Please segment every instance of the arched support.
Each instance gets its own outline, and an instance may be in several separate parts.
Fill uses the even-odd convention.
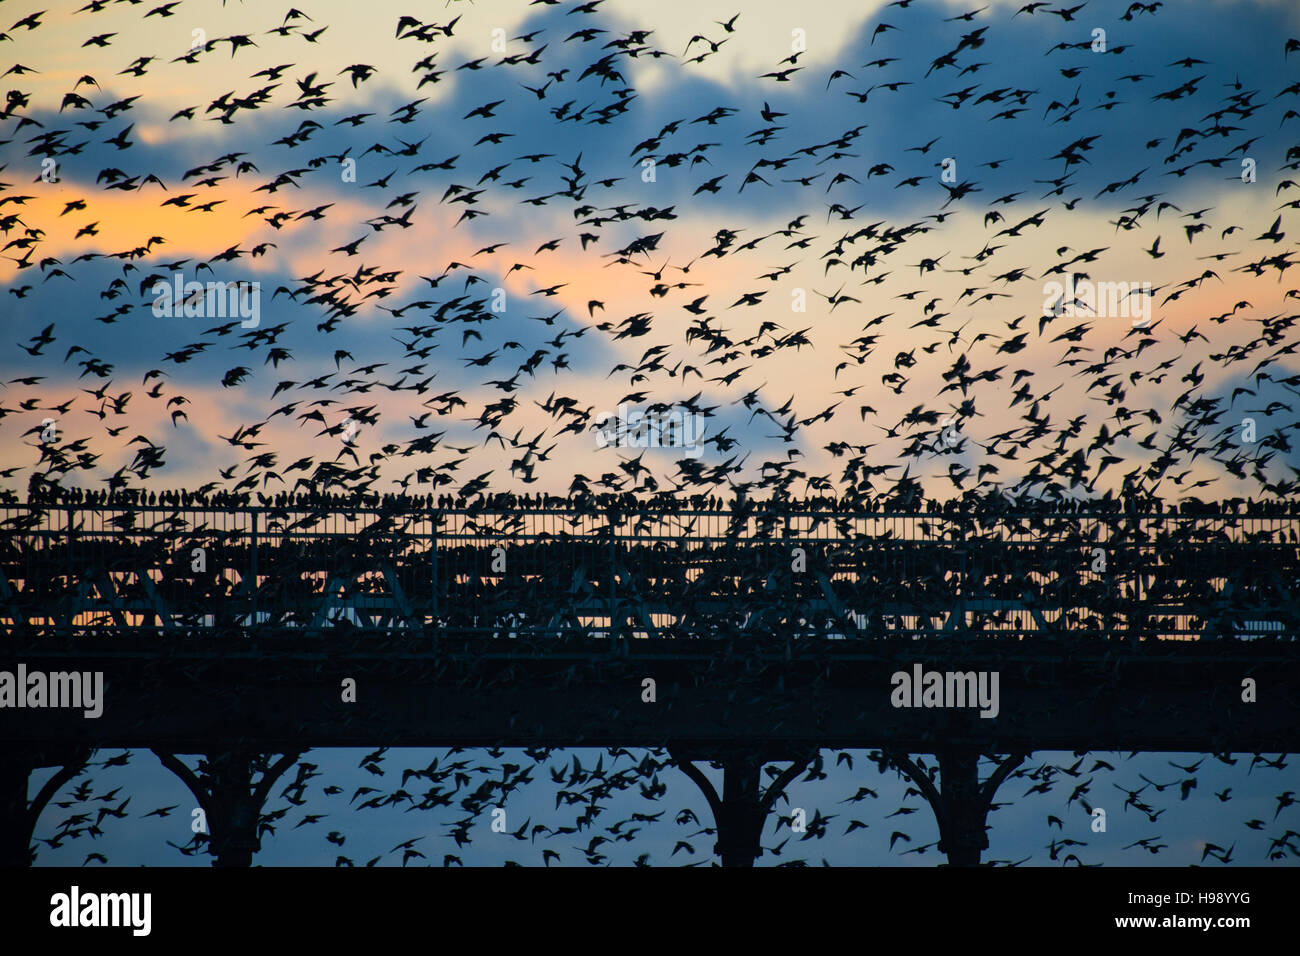
[[[908,777],[922,793],[934,812],[940,831],[939,851],[946,854],[950,866],[980,866],[982,852],[987,849],[986,818],[998,787],[1027,757],[1028,753],[1015,753],[999,763],[988,779],[981,783],[978,775],[979,751],[971,748],[948,748],[937,752],[940,788],[936,788],[931,776],[904,754],[887,754],[886,759]]]
[[[751,867],[762,852],[761,838],[767,816],[772,806],[788,786],[808,765],[810,757],[795,758],[764,791],[760,774],[768,760],[752,749],[733,749],[708,757],[670,747],[674,762],[702,791],[712,811],[717,832],[715,849],[723,867]],[[722,763],[724,776],[721,796],[695,762],[701,760]]]
[[[279,777],[301,757],[301,752],[287,753],[268,766],[271,755],[253,754],[236,750],[207,754],[196,772],[189,769],[175,754],[154,750],[160,762],[182,780],[197,800],[205,815],[209,833],[209,849],[216,867],[250,867],[254,855],[260,848],[259,819],[270,789]],[[262,775],[253,783],[254,771]]]
[[[91,748],[78,748],[70,751],[52,752],[19,747],[0,750],[0,868],[30,867],[34,861],[32,842],[36,824],[52,797],[69,781],[82,771],[93,753]],[[61,767],[42,787],[33,800],[28,801],[29,777],[34,770],[53,765]]]

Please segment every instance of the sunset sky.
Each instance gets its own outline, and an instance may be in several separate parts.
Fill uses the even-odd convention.
[[[566,0],[410,2],[0,1],[0,319],[0,490],[22,497],[39,482],[83,489],[442,494],[602,492],[878,497],[913,479],[933,499],[975,491],[1085,500],[1124,490],[1162,500],[1295,499],[1298,484],[1300,257],[1300,5],[1292,0],[782,2]],[[1275,801],[1295,771],[1203,755],[1089,754],[1113,764],[1096,781],[1120,823],[1079,853],[1089,862],[1186,865],[1204,862],[1207,841],[1241,841],[1237,862],[1263,865],[1289,818]],[[778,809],[840,807],[831,846],[786,852],[841,863],[933,863],[894,844],[883,812],[917,795],[893,774],[842,767],[827,751],[828,779],[801,779]],[[179,805],[178,814],[110,828],[103,845],[115,864],[206,862],[164,847],[189,840],[183,785],[139,750],[130,771],[98,761],[97,790],[137,771],[138,808]],[[390,805],[341,852],[291,813],[259,862],[360,862],[419,832],[437,835],[441,863],[457,810],[416,819]],[[987,858],[1062,865],[1050,813],[1086,830],[1085,810],[1013,777]],[[679,810],[706,818],[706,802],[679,770],[665,766],[673,811],[645,838],[604,848],[613,863],[709,861],[713,840]],[[649,448],[601,439],[596,426],[619,409],[699,416],[701,448]],[[257,320],[154,308],[174,281],[257,285]],[[309,757],[350,794],[376,776],[338,749]],[[546,779],[520,791],[511,818],[560,820]],[[1121,809],[1143,774],[1170,807],[1160,824]],[[864,779],[881,797],[869,832],[842,833],[858,810],[840,804]],[[465,851],[468,862],[504,863],[524,851],[505,839]],[[1199,786],[1182,800],[1169,762],[1203,760]],[[81,865],[86,846],[45,844],[39,862]],[[938,839],[928,809],[909,822],[913,849]],[[1078,756],[1038,753],[1025,767],[1070,766]],[[388,768],[424,766],[434,753],[401,751]],[[648,809],[632,790],[612,802],[620,815]],[[1158,859],[1135,841],[1150,837],[1168,848]],[[48,811],[36,835],[48,838],[60,813]],[[780,844],[774,813],[763,843]]]
[[[705,468],[731,462],[715,483],[687,484],[677,450],[644,453],[657,487],[712,492],[787,475],[789,493],[855,488],[846,460],[884,469],[858,490],[885,490],[906,471],[939,497],[982,484],[1010,487],[1033,470],[1071,495],[1102,493],[1132,473],[1160,496],[1230,497],[1293,481],[1294,285],[1286,271],[1296,146],[1296,66],[1282,48],[1300,16],[1288,3],[1212,3],[1123,17],[1125,6],[1093,2],[1071,20],[998,2],[968,21],[957,4],[755,4],[737,12],[714,4],[600,4],[589,14],[564,5],[453,4],[431,13],[425,42],[398,7],[321,3],[290,17],[262,5],[185,0],[160,15],[134,5],[50,9],[34,28],[9,29],[10,86],[22,92],[3,129],[6,322],[3,417],[5,484],[21,491],[41,463],[40,423],[56,417],[59,441],[99,457],[64,469],[63,485],[177,488],[204,484],[276,493],[313,473],[284,467],[305,457],[376,470],[344,480],[378,490],[455,491],[482,474],[491,490],[565,492],[577,473],[629,490],[636,448],[600,447],[591,423],[606,411],[691,401],[705,410]],[[178,272],[186,281],[260,282],[260,329],[213,332],[224,320],[153,315],[153,284]],[[1149,331],[1120,316],[1058,316],[1042,327],[1046,283],[1069,276],[1153,287]],[[164,450],[161,467],[130,471],[141,437]],[[715,349],[688,332],[703,322],[735,344]],[[802,45],[788,83],[761,77]],[[941,177],[946,158],[969,192],[952,200]],[[569,397],[586,418],[545,412],[549,397]],[[1080,484],[1058,470],[1077,451],[1088,460]],[[997,376],[941,391],[958,369]],[[582,72],[609,54],[620,80]],[[254,450],[221,439],[258,426]],[[1238,442],[1250,416],[1264,445]],[[1142,475],[1171,446],[1177,463]],[[42,159],[57,162],[57,183],[42,180]],[[614,254],[651,235],[653,251]],[[926,67],[963,43],[953,66]],[[1105,29],[1106,53],[1091,50],[1095,28]],[[1280,239],[1258,240],[1281,214]],[[134,188],[109,189],[115,168]],[[38,8],[9,3],[15,21]],[[963,439],[942,443],[944,421]],[[864,449],[832,455],[836,441]]]

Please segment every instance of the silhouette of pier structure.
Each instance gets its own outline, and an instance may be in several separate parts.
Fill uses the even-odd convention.
[[[0,503],[0,671],[103,672],[103,714],[35,707],[0,709],[0,864],[28,865],[33,824],[49,798],[97,746],[148,748],[185,781],[208,816],[216,865],[249,865],[259,846],[257,816],[274,780],[308,748],[351,746],[520,746],[663,747],[703,790],[713,810],[723,865],[752,865],[769,807],[819,748],[875,748],[911,779],[933,807],[950,864],[977,865],[987,844],[985,817],[999,783],[1034,750],[1288,751],[1300,736],[1300,611],[1300,506],[1229,502],[1171,508],[1150,502],[1114,501],[1068,506],[991,498],[846,506],[834,501],[640,503],[614,496],[576,499],[280,498],[263,501],[178,493],[160,496],[76,496]],[[970,707],[895,707],[891,675],[919,664],[927,671],[999,673],[997,716]],[[28,774],[52,765],[63,769],[29,801]],[[698,768],[711,760],[725,768],[720,793]],[[938,774],[921,770],[913,754],[933,754]],[[785,766],[765,790],[762,769],[773,762]],[[980,755],[995,757],[995,772],[980,780]],[[195,770],[179,755],[205,755]]]

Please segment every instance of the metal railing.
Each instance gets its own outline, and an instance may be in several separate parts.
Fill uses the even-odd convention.
[[[1228,506],[1175,512],[1152,508],[959,507],[880,511],[817,505],[721,508],[647,507],[555,501],[434,508],[421,499],[346,503],[287,500],[280,504],[112,501],[0,503],[0,627],[16,632],[307,633],[338,627],[421,635],[702,639],[779,633],[782,637],[1030,636],[1166,639],[1296,637],[1300,584],[1300,514],[1289,508]]]

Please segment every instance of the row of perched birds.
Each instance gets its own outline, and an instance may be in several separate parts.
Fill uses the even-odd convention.
[[[167,432],[192,431],[207,447],[203,493],[454,490],[465,501],[542,481],[554,492],[872,498],[892,488],[929,495],[1009,489],[1020,495],[1089,498],[1121,486],[1127,494],[1177,497],[1219,487],[1228,495],[1284,499],[1299,488],[1291,462],[1296,318],[1279,283],[1296,260],[1286,231],[1296,198],[1252,224],[1256,200],[1291,193],[1300,145],[1285,145],[1300,85],[1271,87],[1300,41],[1281,42],[1252,62],[1215,64],[1191,55],[1137,73],[1173,11],[1158,4],[1027,4],[1010,17],[991,7],[944,17],[909,0],[892,4],[831,69],[798,48],[727,103],[706,103],[662,122],[636,86],[645,62],[694,90],[697,72],[746,45],[757,25],[743,12],[721,18],[674,54],[647,29],[624,30],[604,0],[566,5],[544,0],[500,51],[452,64],[449,50],[469,46],[470,7],[444,22],[398,17],[383,67],[354,62],[329,80],[315,62],[351,44],[315,14],[292,8],[265,33],[242,27],[265,9],[223,9],[237,28],[174,57],[148,50],[103,84],[87,73],[56,103],[40,43],[55,23],[33,13],[10,28],[25,59],[6,72],[38,87],[9,92],[0,120],[6,148],[58,164],[60,185],[2,186],[0,214],[13,305],[84,292],[86,304],[16,342],[0,423],[29,447],[1,472],[10,480],[123,489],[152,486],[170,467]],[[275,317],[246,329],[237,315],[194,334],[150,316],[158,284],[203,273],[233,282],[269,268],[308,273],[276,287],[266,307]],[[620,402],[709,422],[699,456],[595,449],[599,379],[628,383]],[[285,60],[252,74],[263,86],[164,114],[154,105],[216,54],[233,70],[253,56]],[[1149,324],[1105,321],[1072,282],[1128,273],[1135,258],[1155,277]],[[208,256],[164,260],[166,222],[184,230],[248,199],[259,196],[238,218],[239,242],[213,236]],[[1084,18],[1123,26],[1124,43],[1058,42],[1025,71],[1024,25],[1047,19],[1067,32]],[[144,127],[156,119],[168,143],[210,120],[227,150],[173,177]],[[83,43],[109,58],[139,23],[187,12],[183,1],[148,10],[97,1],[74,16],[120,22]],[[383,261],[403,245],[370,248],[412,228],[435,229],[448,261],[427,277]],[[1111,218],[1115,238],[1099,248],[1049,247],[1090,214]],[[227,389],[261,412],[229,429],[209,423]],[[916,146],[863,134],[903,110],[914,118]],[[1228,280],[1252,294],[1216,316],[1202,309]],[[316,246],[309,269],[294,268],[272,236]],[[160,207],[138,224],[114,212],[109,196]],[[1112,124],[1138,115],[1149,140],[1118,142]],[[379,81],[410,89],[418,97],[390,111]],[[1283,162],[1227,186],[1257,153]],[[137,238],[109,252],[98,237],[110,224]],[[63,216],[90,221],[48,253]],[[845,98],[837,109],[806,110],[808,94]],[[1000,87],[996,52],[1006,45],[1015,74]],[[1068,288],[1038,315],[1044,279]],[[361,233],[328,250],[326,225]],[[519,224],[555,231],[523,247]],[[925,109],[937,99],[944,119],[928,130]],[[1014,130],[1034,152],[997,145]],[[1213,184],[1215,208],[1187,205]],[[808,312],[786,307],[809,284]],[[1184,245],[1160,248],[1166,224]],[[506,283],[518,305],[496,308]],[[1244,417],[1260,432],[1243,440]]]
[[[1011,512],[1050,515],[1110,515],[1147,514],[1282,517],[1296,514],[1300,504],[1295,500],[1258,500],[1234,498],[1205,502],[1193,498],[1171,503],[1159,498],[1118,498],[1107,494],[1095,499],[1049,499],[969,492],[956,499],[920,499],[884,494],[876,498],[817,496],[759,499],[705,495],[682,496],[664,492],[642,497],[630,492],[580,496],[506,492],[485,494],[471,501],[447,494],[290,492],[270,494],[131,489],[114,491],[42,484],[26,497],[0,490],[0,504],[28,504],[36,508],[70,506],[117,508],[209,508],[339,509],[360,508],[401,513],[437,510],[520,511],[568,511],[580,514],[608,511],[646,512],[679,510],[760,515],[815,512],[867,514],[906,510],[911,513],[993,515]]]

